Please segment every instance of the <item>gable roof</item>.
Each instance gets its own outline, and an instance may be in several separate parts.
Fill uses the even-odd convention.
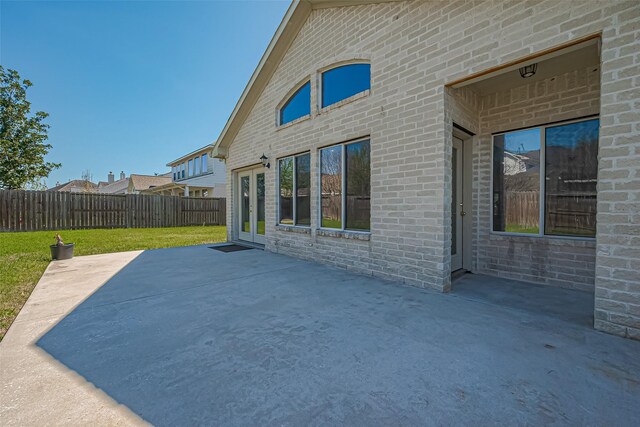
[[[133,190],[140,191],[149,189],[151,187],[157,187],[166,184],[170,183],[172,181],[171,177],[165,176],[155,176],[143,175],[131,174],[129,178],[131,184],[133,188]]]
[[[227,149],[233,140],[278,66],[309,16],[312,10],[326,8],[403,1],[401,0],[293,0],[245,88],[214,146],[213,157],[226,158]]]
[[[102,187],[99,187],[98,192],[108,194],[116,194],[125,193],[128,188],[129,182],[129,178],[125,178],[113,182]]]
[[[69,182],[55,186],[46,190],[47,191],[70,191],[76,188],[81,188],[85,191],[92,191],[97,188],[97,184],[87,180],[76,179],[78,180],[70,180]]]

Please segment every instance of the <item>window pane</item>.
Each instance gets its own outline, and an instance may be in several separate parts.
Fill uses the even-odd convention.
[[[189,160],[188,163],[188,176],[192,176],[194,173],[193,165],[193,161],[191,160]]]
[[[540,172],[540,129],[536,128],[494,136],[493,183],[493,230],[510,232],[534,234],[539,234]]]
[[[342,146],[334,146],[320,151],[321,155],[321,209],[322,211],[321,226],[328,228],[342,228],[341,211],[342,213],[342,166],[341,162],[342,152]]]
[[[291,157],[279,160],[279,185],[280,187],[279,192],[280,196],[279,203],[280,214],[279,215],[279,223],[284,224],[293,224],[293,159]]]
[[[295,157],[296,165],[296,224],[308,226],[310,225],[310,155],[308,154]]]
[[[257,234],[264,235],[265,233],[265,173],[259,173],[256,176],[257,210]]]
[[[198,175],[201,173],[200,168],[201,164],[199,156],[194,159],[195,170],[195,174]]]
[[[201,158],[202,166],[202,173],[204,173],[208,172],[207,158],[208,158],[207,154],[203,154]]]
[[[595,237],[596,217],[597,174],[598,164],[597,154],[598,150],[598,135],[599,119],[546,128],[545,135],[545,234]]]
[[[352,64],[335,68],[327,71],[322,74],[322,107],[326,107],[370,88],[370,64]]]
[[[280,110],[280,125],[285,124],[304,116],[310,114],[310,83],[308,82],[300,88],[286,103]]]
[[[369,141],[362,141],[345,146],[346,164],[346,225],[345,229],[358,230],[370,230],[370,145]]]
[[[250,206],[250,180],[249,176],[242,176],[241,179],[241,204],[241,232],[251,232],[250,227],[250,216],[249,212]]]

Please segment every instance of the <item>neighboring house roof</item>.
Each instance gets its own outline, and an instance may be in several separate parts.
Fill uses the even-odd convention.
[[[61,184],[46,190],[47,191],[61,191],[76,192],[80,191],[91,192],[95,191],[97,188],[97,184],[87,180],[72,180],[66,183]]]
[[[129,184],[129,178],[125,178],[106,185],[98,189],[99,193],[110,194],[123,194],[127,191]]]
[[[214,145],[213,144],[209,144],[189,153],[178,158],[166,164],[166,166],[172,167],[194,156],[206,153],[208,153],[212,150]]]
[[[350,6],[373,3],[395,2],[401,0],[357,0],[341,1],[319,0],[293,0],[284,17],[244,90],[232,113],[214,146],[213,156],[221,158],[226,157],[227,149],[233,140],[281,61],[313,9],[318,9],[331,7]]]
[[[171,177],[167,176],[155,176],[143,175],[131,174],[129,178],[129,186],[132,191],[141,191],[146,190],[152,187],[158,187],[167,184],[171,182]]]

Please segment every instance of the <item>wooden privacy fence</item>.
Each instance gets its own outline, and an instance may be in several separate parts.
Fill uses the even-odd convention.
[[[133,194],[122,195],[60,192],[11,190],[0,190],[0,231],[26,231],[49,230],[105,228],[144,228],[198,225],[224,225],[226,216],[225,199],[211,198],[188,198],[176,196],[168,196]]]

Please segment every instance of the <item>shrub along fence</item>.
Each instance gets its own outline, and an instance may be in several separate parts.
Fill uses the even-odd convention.
[[[198,225],[225,225],[226,211],[225,199],[213,198],[188,198],[176,196],[168,196],[133,194],[121,195],[85,193],[11,190],[0,190],[0,231],[26,231],[49,230],[105,228],[144,228]]]

